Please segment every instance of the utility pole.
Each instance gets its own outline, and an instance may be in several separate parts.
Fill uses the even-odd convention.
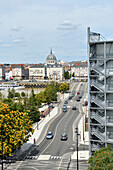
[[[76,144],[77,142],[77,170],[79,170],[78,159],[78,135],[81,135],[79,134],[78,133],[78,128],[78,127],[74,129],[76,129],[75,132],[77,136],[77,137],[76,140],[77,138]]]

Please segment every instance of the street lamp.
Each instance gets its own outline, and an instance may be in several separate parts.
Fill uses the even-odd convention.
[[[77,138],[75,139],[77,139],[76,144],[77,142],[77,170],[79,170],[78,159],[78,135],[81,135],[79,134],[78,133],[78,128],[79,127],[75,128],[75,133],[77,134]]]

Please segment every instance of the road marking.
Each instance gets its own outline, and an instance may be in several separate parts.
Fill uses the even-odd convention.
[[[62,157],[58,156],[51,156],[51,159],[62,159]]]
[[[35,159],[35,160],[39,157],[37,156],[28,156],[24,159]]]
[[[38,158],[38,160],[49,160],[51,156],[52,155],[40,155]]]
[[[48,146],[42,151],[41,155],[44,153],[54,140],[56,135],[59,124],[64,120],[68,113],[67,111],[67,114],[63,117],[62,118],[58,123],[56,127],[54,136],[52,140],[49,144],[50,145],[46,145]]]

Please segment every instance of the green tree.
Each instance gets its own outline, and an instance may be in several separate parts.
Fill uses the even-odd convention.
[[[14,96],[19,98],[20,97],[20,93],[16,92],[15,94],[16,95]]]
[[[34,92],[34,91],[32,88],[30,96],[28,100],[28,105],[27,103],[28,110],[30,110],[29,114],[30,118],[33,122],[36,122],[37,120],[37,115],[41,116],[40,115],[40,114],[37,107],[37,103],[36,98]]]
[[[15,97],[15,92],[14,88],[10,89],[9,87],[8,92],[8,96],[6,97],[11,98]]]
[[[48,84],[44,92],[44,94],[45,100],[47,104],[51,103],[53,101],[57,101],[57,85],[53,82],[50,84]]]
[[[32,125],[32,121],[30,120],[27,112],[23,113],[25,112],[13,111],[11,111],[9,106],[7,104],[1,103],[0,104],[0,158],[2,155],[2,144],[3,146],[3,153],[4,157],[11,156],[14,150],[17,148],[21,147],[28,139],[30,135],[29,136],[29,132],[31,132],[33,133]]]
[[[88,162],[90,165],[88,169],[91,170],[112,170],[113,168],[113,151],[111,151],[111,147],[109,145],[105,148],[101,148],[99,151],[95,151],[94,155],[91,157],[90,157]]]
[[[25,98],[23,97],[25,97],[25,93],[23,92],[21,92],[21,97]]]
[[[64,72],[64,77],[65,79],[69,79],[69,72],[67,71]]]
[[[59,90],[62,94],[63,93],[68,90],[69,90],[69,84],[67,83],[62,83],[59,88]]]
[[[72,77],[75,77],[75,73],[73,71]]]
[[[35,98],[36,97],[37,104],[39,107],[42,103],[46,103],[45,102],[44,92],[42,90],[40,93],[36,94]]]
[[[11,98],[4,98],[3,101],[3,103],[8,104],[10,106],[12,106],[14,102],[13,101]]]
[[[0,101],[2,101],[3,96],[1,92],[0,93]]]

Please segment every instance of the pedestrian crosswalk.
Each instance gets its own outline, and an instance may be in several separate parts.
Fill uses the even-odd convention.
[[[58,156],[51,156],[50,159],[62,159],[62,157]]]
[[[41,155],[39,156],[27,156],[26,159],[35,160],[51,160],[49,159],[53,160],[56,159],[54,160],[59,160],[63,158],[61,156],[57,156],[45,155]]]
[[[37,160],[38,158],[38,156],[27,156],[26,159],[28,159]]]

